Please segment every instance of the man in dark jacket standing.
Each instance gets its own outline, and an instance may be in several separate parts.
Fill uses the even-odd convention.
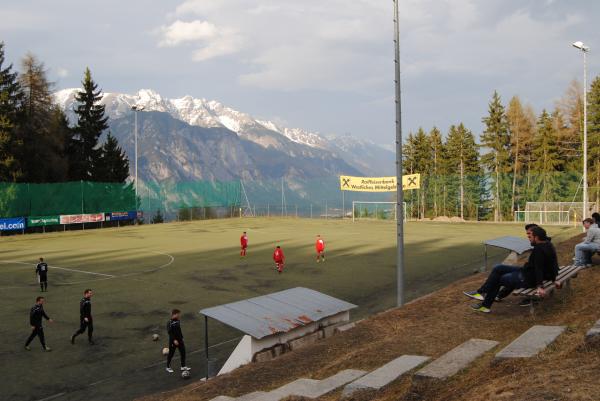
[[[42,323],[42,318],[46,319],[51,323],[54,321],[48,317],[48,316],[45,312],[43,306],[45,302],[45,297],[37,297],[35,305],[31,308],[30,315],[30,325],[32,330],[31,334],[27,340],[24,348],[29,351],[31,351],[30,344],[36,336],[38,336],[43,350],[48,352],[51,351],[51,347],[46,346],[44,333]]]
[[[186,366],[186,350],[181,327],[180,316],[181,312],[177,309],[173,309],[171,313],[171,317],[167,324],[167,329],[169,340],[169,352],[167,358],[167,364],[166,371],[170,373],[174,372],[170,365],[176,349],[178,348],[181,360],[181,371],[187,371],[192,370]]]
[[[558,262],[556,252],[545,230],[538,225],[527,230],[527,235],[533,248],[529,259],[521,269],[521,267],[504,265],[496,265],[488,277],[485,283],[476,291],[464,292],[465,295],[471,298],[483,301],[471,307],[478,312],[489,313],[490,309],[498,294],[500,287],[505,287],[509,292],[517,288],[536,288],[536,295],[543,298],[546,294],[542,284],[546,280],[554,281],[558,273]]]
[[[87,328],[88,334],[88,341],[91,346],[95,344],[92,338],[93,330],[93,320],[91,310],[91,298],[93,295],[93,291],[90,289],[86,289],[84,292],[84,296],[80,302],[80,327],[71,337],[71,344],[74,344],[75,338],[79,335],[84,333]]]
[[[36,276],[38,277],[39,285],[40,283],[41,292],[47,292],[48,284],[48,267],[47,263],[45,263],[43,258],[39,257],[39,262],[36,266]]]

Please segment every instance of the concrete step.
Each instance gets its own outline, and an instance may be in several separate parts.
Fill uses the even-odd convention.
[[[212,399],[211,401],[278,401],[290,396],[299,396],[311,399],[317,398],[337,389],[342,387],[348,383],[353,381],[364,375],[367,372],[359,370],[344,370],[324,380],[302,379],[296,380],[270,392],[258,391],[235,398],[224,396],[220,396]]]
[[[396,380],[401,376],[406,373],[421,365],[431,358],[424,356],[403,355],[397,358],[366,375],[346,385],[343,391],[342,397],[348,397],[358,391],[376,391]]]
[[[303,392],[293,395],[302,396],[311,399],[315,399],[336,390],[357,379],[365,375],[367,372],[360,370],[350,370],[341,371],[334,375],[326,379],[320,381],[313,386],[308,386]]]
[[[235,400],[238,401],[262,401],[264,398],[268,393],[263,391],[256,391],[236,398]]]
[[[431,379],[444,380],[454,375],[469,365],[473,361],[499,344],[498,342],[489,340],[477,339],[470,339],[440,357],[420,370],[415,375],[415,379]]]
[[[536,355],[543,350],[550,344],[555,341],[558,336],[564,332],[566,326],[544,326],[537,325],[533,326],[495,355],[497,360],[513,358],[528,358]]]
[[[589,345],[596,346],[600,345],[600,320],[598,320],[594,325],[587,333],[585,338],[585,342]]]

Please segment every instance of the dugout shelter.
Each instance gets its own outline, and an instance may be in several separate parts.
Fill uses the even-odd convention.
[[[286,352],[334,334],[340,326],[347,324],[350,319],[350,310],[358,306],[308,288],[298,287],[266,295],[204,309],[199,312],[205,319],[205,352],[207,364],[207,372],[209,372],[209,350],[208,327],[209,317],[245,333],[243,337],[218,373],[223,374],[256,360],[268,360]]]

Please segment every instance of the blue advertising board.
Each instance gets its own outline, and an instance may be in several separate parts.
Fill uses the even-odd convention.
[[[19,217],[17,218],[4,218],[0,219],[0,231],[9,231],[22,230],[26,228],[26,221],[25,217]]]
[[[130,211],[128,212],[117,212],[107,213],[106,218],[107,221],[118,221],[131,220],[135,220],[136,218],[137,213],[134,211]]]

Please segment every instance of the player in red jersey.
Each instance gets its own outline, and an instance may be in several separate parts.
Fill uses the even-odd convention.
[[[273,255],[273,259],[275,262],[279,273],[282,273],[284,266],[285,257],[283,251],[280,246],[277,246],[275,250]]]
[[[240,239],[241,249],[240,255],[241,257],[245,257],[247,255],[248,239],[246,231],[245,233],[244,231]]]
[[[322,239],[320,235],[317,235],[316,243],[315,246],[317,254],[317,258],[316,260],[318,264],[322,258],[323,263],[324,261],[325,263],[325,257],[324,253],[325,249],[325,243],[323,239]]]

